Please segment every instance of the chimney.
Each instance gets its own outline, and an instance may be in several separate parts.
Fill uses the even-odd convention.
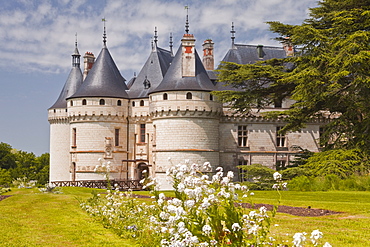
[[[263,49],[263,45],[257,45],[258,58],[261,59],[263,59],[264,55],[265,55]]]
[[[286,54],[287,57],[292,56],[294,56],[294,48],[292,42],[291,42],[289,37],[286,37],[282,43],[283,45],[283,49],[285,50]]]
[[[211,39],[206,39],[208,40],[205,40],[202,46],[203,46],[203,64],[206,70],[214,70],[214,56],[213,54],[214,44]]]
[[[95,59],[94,54],[90,52],[86,52],[84,58],[84,66],[83,79],[84,81],[87,76],[87,75],[92,67],[95,61]]]
[[[182,45],[182,76],[185,77],[195,77],[195,39],[193,35],[194,34],[190,34],[186,33],[185,35],[184,33],[182,40],[181,39]]]

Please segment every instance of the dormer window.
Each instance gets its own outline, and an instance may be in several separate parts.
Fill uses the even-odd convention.
[[[83,99],[82,101],[82,105],[86,105],[87,103],[86,99]]]
[[[144,83],[143,81],[144,87],[145,89],[149,89],[151,87],[151,83],[150,82],[147,78],[146,76],[144,81]]]
[[[192,93],[188,92],[186,95],[186,99],[192,99]]]
[[[164,93],[163,96],[163,100],[168,100],[168,96],[167,93]]]
[[[100,99],[99,104],[100,105],[105,105],[105,100],[104,99]]]

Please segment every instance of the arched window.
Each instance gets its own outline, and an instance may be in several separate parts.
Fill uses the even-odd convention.
[[[141,100],[140,102],[140,106],[144,106],[144,100]]]
[[[167,93],[164,93],[163,96],[163,100],[168,100],[168,96]]]
[[[122,104],[121,100],[118,100],[117,102],[117,106],[121,106]]]
[[[70,101],[70,106],[73,106],[73,101]]]
[[[135,107],[135,101],[132,101],[132,106]]]
[[[186,95],[186,99],[192,99],[192,93],[188,92]]]
[[[104,99],[100,99],[99,104],[100,105],[105,105],[105,100]]]
[[[83,99],[82,101],[82,105],[86,105],[87,103],[86,99]]]

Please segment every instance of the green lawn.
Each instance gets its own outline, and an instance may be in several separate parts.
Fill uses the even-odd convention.
[[[273,226],[271,231],[280,233],[280,235],[289,235],[289,241],[291,241],[291,236],[296,232],[307,232],[309,236],[312,230],[318,229],[324,233],[324,240],[332,244],[332,246],[370,246],[370,192],[331,191],[329,192],[303,192],[283,191],[281,205],[305,207],[311,206],[312,208],[325,209],[342,212],[344,213],[327,216],[315,217],[300,217],[278,213],[273,224],[277,224],[280,226]],[[253,203],[267,203],[276,205],[279,197],[276,191],[257,191],[253,197]]]
[[[42,194],[36,189],[13,189],[13,191],[5,194],[12,196],[0,202],[0,246],[63,246],[134,246],[134,244],[121,239],[109,230],[104,228],[100,223],[96,222],[79,207],[79,202],[77,198],[85,199],[91,196],[91,189],[81,188],[62,188],[63,194]]]
[[[88,199],[91,195],[91,189],[81,188],[62,188],[63,194],[42,194],[36,189],[15,189],[7,194],[14,195],[0,202],[0,246],[136,246],[131,241],[121,239],[108,229],[104,228],[100,223],[96,222],[80,208],[78,199]],[[277,233],[289,242],[289,246],[291,246],[292,235],[296,232],[305,232],[309,233],[313,230],[318,229],[324,233],[324,240],[335,246],[370,246],[370,192],[303,192],[283,191],[281,204],[285,205],[317,208],[343,212],[335,215],[316,217],[300,217],[279,213],[273,222],[272,232]],[[276,204],[278,199],[277,193],[273,191],[254,191],[253,202],[262,203]],[[148,192],[134,192],[140,194],[148,194]]]

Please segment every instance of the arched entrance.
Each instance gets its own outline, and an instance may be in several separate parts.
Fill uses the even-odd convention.
[[[145,163],[140,163],[138,166],[138,179],[141,180],[148,177],[149,175],[149,165]]]

